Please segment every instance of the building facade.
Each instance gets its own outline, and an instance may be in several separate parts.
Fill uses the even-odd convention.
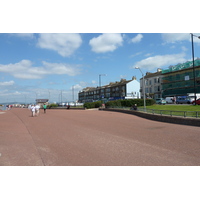
[[[188,93],[194,93],[194,88],[195,86],[196,93],[200,93],[200,60],[198,59],[196,60],[195,61],[195,67],[193,72],[193,65],[192,61],[189,61],[185,63],[176,65],[172,67],[167,70],[163,70],[162,73],[162,85],[163,95],[164,97],[171,96],[187,96]]]
[[[153,73],[147,72],[145,76],[144,77],[144,86],[145,94],[146,98],[152,98],[154,99],[161,98],[162,94],[162,70],[160,69],[158,69],[157,72]],[[143,78],[141,78],[140,81],[140,90],[141,96],[143,99],[144,94],[143,89]]]
[[[170,97],[177,96],[186,96],[190,93],[194,93],[194,86],[195,88],[196,93],[200,93],[200,59],[196,59],[194,62],[194,70],[193,69],[193,62],[191,61],[186,62],[181,64],[178,64],[174,66],[170,66],[168,69],[164,70],[159,69],[154,73],[150,73],[148,71],[144,77],[144,86],[146,98],[153,98],[153,99]],[[143,99],[143,78],[141,78],[140,81],[140,88],[141,96]]]
[[[91,102],[101,100],[106,101],[120,99],[129,99],[140,98],[140,92],[139,94],[140,87],[140,83],[135,79],[137,78],[133,77],[132,80],[121,79],[120,81],[112,82],[108,85],[103,86],[99,87],[88,87],[79,92],[78,96],[79,100],[80,103]]]

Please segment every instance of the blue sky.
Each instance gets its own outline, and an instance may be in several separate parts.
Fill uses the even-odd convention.
[[[143,73],[150,72],[154,72],[159,68],[165,69],[172,65],[184,62],[191,59],[191,39],[189,33],[165,33],[72,33],[43,33],[39,34],[29,33],[11,33],[0,33],[0,102],[11,102],[16,101],[29,103],[34,101],[37,98],[50,98],[50,102],[60,102],[62,92],[62,101],[72,101],[72,87],[74,87],[75,101],[78,97],[78,91],[91,86],[95,87],[99,85],[99,74],[107,74],[101,77],[102,85],[119,80],[122,78],[129,80],[136,75],[138,82],[141,77],[141,72],[134,67],[140,67]],[[199,57],[200,47],[200,40],[194,37],[195,57]],[[196,35],[200,35],[200,33],[195,33]]]

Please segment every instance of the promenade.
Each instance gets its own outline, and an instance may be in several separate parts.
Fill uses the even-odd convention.
[[[39,117],[31,117],[31,112],[25,108],[15,108],[0,113],[0,166],[196,166],[200,165],[200,136],[199,127],[180,125],[154,121],[123,113],[93,110],[54,110],[48,109],[45,115],[41,108]]]

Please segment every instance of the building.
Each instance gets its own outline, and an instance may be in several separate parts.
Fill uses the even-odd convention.
[[[79,92],[78,96],[79,100],[79,102],[83,103],[87,102],[91,102],[101,100],[105,101],[121,99],[129,99],[140,98],[140,92],[139,94],[140,87],[140,83],[135,79],[137,78],[133,77],[132,80],[121,79],[120,81],[112,82],[109,84],[104,86],[98,87],[88,87]]]
[[[160,69],[158,69],[157,72],[153,73],[147,72],[145,76],[144,77],[144,82],[145,88],[144,86],[145,92],[146,99],[147,98],[152,98],[154,99],[161,98],[162,94],[162,84],[161,86],[162,80],[162,70]],[[140,90],[141,96],[143,99],[143,78],[141,78],[140,81]]]
[[[147,72],[145,76],[144,75],[145,88],[145,92],[146,98],[153,98],[153,99],[170,97],[177,96],[186,96],[190,93],[194,93],[194,85],[195,85],[196,93],[200,93],[200,59],[196,59],[194,63],[195,67],[195,83],[194,82],[193,63],[194,62],[190,61],[180,64],[178,64],[174,66],[170,66],[168,69],[164,70],[158,69],[157,72],[153,73]],[[141,96],[143,99],[143,78],[141,78],[140,81],[140,88]]]
[[[193,66],[193,62],[191,61],[182,64],[178,64],[174,66],[172,66],[168,69],[162,71],[162,91],[163,97],[172,96],[187,96],[188,93],[194,93],[194,87],[195,85],[196,93],[200,93],[200,59],[196,59],[194,63],[195,68],[195,82],[194,79]]]
[[[36,99],[36,104],[39,105],[40,105],[41,108],[44,104],[48,104],[48,101],[50,100],[46,99]]]

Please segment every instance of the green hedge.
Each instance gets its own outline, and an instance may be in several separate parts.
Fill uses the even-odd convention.
[[[106,107],[130,107],[134,105],[135,104],[137,104],[137,106],[144,106],[144,100],[142,99],[129,99],[125,100],[119,100],[109,101],[106,103],[105,104]],[[88,109],[93,108],[97,108],[101,107],[102,103],[101,101],[96,101],[98,102],[92,102],[84,103],[84,107]],[[151,99],[146,99],[146,106],[149,106],[155,104],[155,100]]]
[[[51,104],[47,105],[48,110],[49,109],[53,107],[58,107],[58,105],[56,104]]]
[[[104,105],[107,107],[130,107],[135,104],[137,104],[137,106],[144,106],[144,100],[142,99],[129,99],[125,100],[119,100],[109,101]],[[149,106],[155,104],[155,100],[151,99],[146,99],[146,105]]]
[[[84,108],[90,109],[91,108],[99,108],[102,104],[102,102],[101,101],[98,101],[94,102],[90,102],[84,103]]]

